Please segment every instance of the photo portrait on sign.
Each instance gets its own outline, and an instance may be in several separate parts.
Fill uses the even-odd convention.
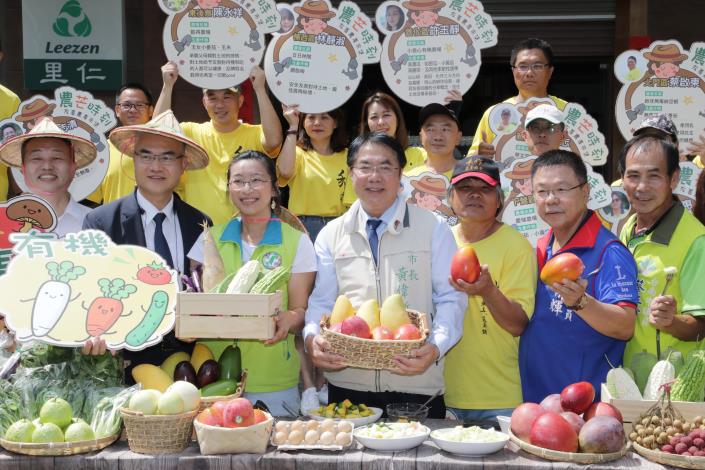
[[[383,2],[377,10],[376,25],[382,30],[388,33],[392,33],[398,31],[404,26],[405,18],[404,12],[397,2]]]
[[[277,33],[282,34],[288,33],[293,28],[295,21],[295,17],[294,12],[288,4],[280,3],[277,5],[277,9],[280,16],[280,27]]]
[[[9,121],[10,122],[0,123],[0,144],[5,142],[5,141],[22,134],[23,132],[22,128],[15,122]]]
[[[521,115],[513,105],[507,104],[497,104],[492,110],[489,117],[490,127],[495,134],[510,134],[516,131],[522,119]]]
[[[629,214],[631,207],[625,192],[622,188],[612,187],[611,198],[610,204],[600,209],[599,210],[601,216],[608,221],[614,223],[626,218]]]

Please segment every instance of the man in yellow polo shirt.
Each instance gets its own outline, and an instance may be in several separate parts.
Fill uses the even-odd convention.
[[[620,156],[620,167],[623,177],[623,186],[635,214],[631,216],[621,231],[621,240],[631,251],[637,263],[639,288],[639,304],[635,331],[625,350],[624,363],[629,364],[633,355],[644,350],[653,353],[664,352],[670,345],[684,354],[701,346],[705,335],[705,293],[701,281],[702,267],[705,263],[705,228],[672,194],[679,181],[679,157],[677,148],[671,141],[649,135],[638,135],[628,142]],[[676,268],[677,272],[671,283],[666,287],[666,269],[670,267]],[[657,341],[657,330],[662,331]]]
[[[250,125],[239,120],[239,110],[245,100],[238,86],[224,89],[204,89],[202,103],[211,120],[203,123],[181,122],[181,128],[186,135],[205,148],[211,160],[206,168],[194,171],[188,175],[184,196],[185,201],[209,215],[216,225],[226,222],[231,218],[235,210],[227,195],[227,169],[231,160],[235,155],[247,150],[258,150],[275,158],[282,143],[282,130],[279,118],[267,94],[264,71],[256,65],[249,75],[257,98],[262,125]],[[162,67],[163,87],[155,108],[155,114],[171,109],[172,90],[178,77],[178,65],[170,61]]]
[[[516,44],[511,52],[510,63],[513,73],[514,82],[518,90],[518,94],[505,100],[504,103],[516,104],[526,101],[531,98],[550,98],[561,111],[567,106],[564,100],[548,94],[548,85],[554,69],[553,64],[553,52],[549,43],[543,40],[535,38],[529,38]],[[479,123],[467,156],[476,155],[494,157],[495,149],[491,143],[495,136],[489,126],[489,117],[494,105],[485,111]]]
[[[0,120],[1,120],[11,117],[18,109],[20,102],[19,97],[9,89],[0,84]],[[0,201],[3,201],[7,199],[8,189],[8,167],[0,163]],[[2,46],[0,43],[0,64],[4,57],[4,53],[2,51]]]

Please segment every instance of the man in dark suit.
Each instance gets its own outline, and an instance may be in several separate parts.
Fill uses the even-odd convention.
[[[178,123],[171,111],[167,111],[145,124],[116,128],[110,135],[110,141],[123,153],[133,158],[136,186],[134,192],[107,205],[97,208],[84,220],[83,229],[101,229],[117,244],[139,245],[154,251],[179,273],[190,274],[190,269],[187,254],[203,230],[202,223],[212,224],[210,218],[200,211],[182,201],[174,191],[184,171],[204,168],[208,162],[208,157],[204,149],[182,134]],[[163,338],[162,343],[138,352],[125,351],[125,359],[129,361],[125,379],[131,381],[131,368],[140,363],[161,364],[168,356],[177,351],[191,352],[192,344],[179,341],[172,332]],[[100,354],[105,351],[105,343],[97,338],[88,341],[83,349],[85,353]]]

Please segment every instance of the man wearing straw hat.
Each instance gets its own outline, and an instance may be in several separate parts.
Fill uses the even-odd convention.
[[[0,158],[4,164],[20,169],[30,192],[45,199],[52,207],[58,216],[58,221],[54,231],[60,238],[69,233],[80,231],[85,217],[91,210],[76,202],[71,196],[69,189],[77,170],[88,165],[96,158],[97,152],[95,145],[86,139],[64,132],[49,118],[44,118],[27,133],[10,139],[0,147]]]
[[[134,192],[107,205],[95,209],[85,220],[83,228],[103,230],[116,244],[128,244],[142,246],[154,251],[179,273],[190,274],[190,266],[186,256],[202,232],[201,223],[211,224],[209,217],[181,200],[174,191],[184,171],[204,168],[208,163],[208,157],[204,149],[183,134],[176,119],[171,111],[167,111],[145,124],[120,127],[110,133],[110,142],[123,153],[134,159],[134,175],[137,187]],[[139,352],[125,352],[125,359],[132,361],[126,372],[127,381],[131,380],[129,373],[134,366],[141,363],[159,364],[175,351],[191,351],[192,345],[177,340],[172,331],[160,344]],[[104,342],[96,341],[94,351],[99,353],[104,351]]]

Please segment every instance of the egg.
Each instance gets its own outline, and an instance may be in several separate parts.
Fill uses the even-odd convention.
[[[319,423],[318,422],[314,420],[310,420],[305,423],[305,429],[308,431],[312,430],[317,431],[319,427]]]
[[[319,442],[323,445],[332,445],[335,439],[335,435],[332,432],[328,431],[325,431],[320,434]]]
[[[335,444],[342,446],[346,446],[350,444],[351,440],[351,434],[347,432],[339,432],[335,437]]]
[[[281,445],[285,444],[289,436],[287,432],[283,431],[277,431],[274,437],[274,444],[277,445]]]
[[[275,426],[275,431],[278,432],[284,432],[288,433],[290,427],[290,423],[286,421],[278,421]]]
[[[291,422],[290,427],[289,429],[292,431],[295,430],[303,430],[304,428],[304,422],[299,420],[298,420]]]
[[[314,430],[310,430],[306,432],[304,439],[305,444],[312,445],[317,443],[319,439],[319,435],[318,431]]]
[[[293,445],[298,445],[303,441],[304,437],[303,431],[299,429],[295,429],[290,432],[288,436],[287,443]]]
[[[351,422],[347,421],[342,421],[338,423],[337,428],[338,432],[343,432],[348,433],[352,432],[353,427]]]
[[[320,427],[321,431],[329,431],[333,433],[335,433],[337,428],[335,421],[331,419],[326,419],[320,423]]]

